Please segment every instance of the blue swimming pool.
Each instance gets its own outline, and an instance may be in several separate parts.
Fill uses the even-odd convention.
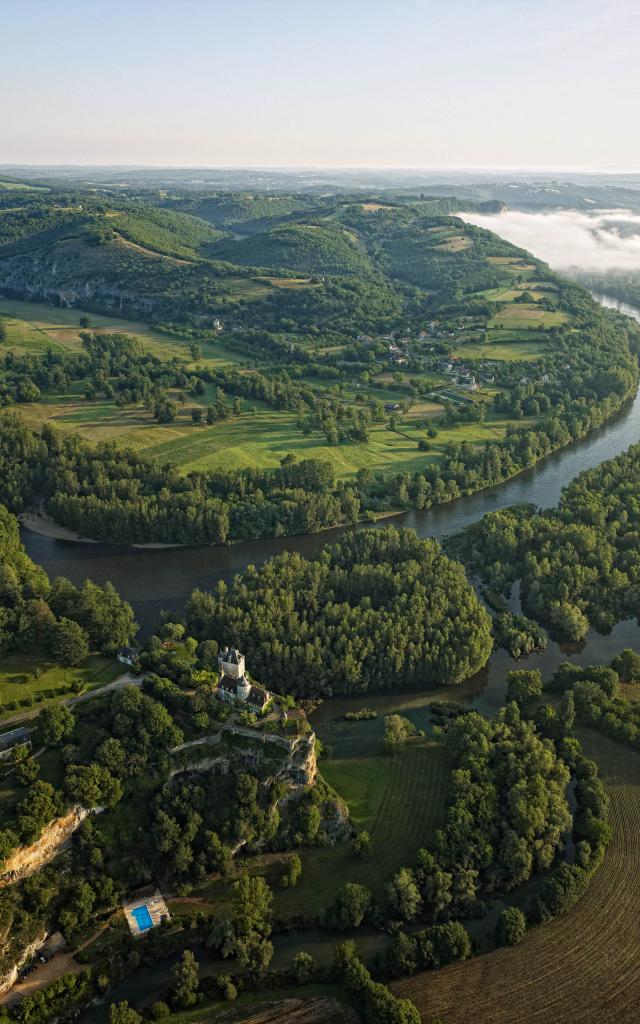
[[[147,905],[142,905],[131,910],[131,913],[135,920],[139,931],[143,932],[153,927],[153,922],[149,911]]]

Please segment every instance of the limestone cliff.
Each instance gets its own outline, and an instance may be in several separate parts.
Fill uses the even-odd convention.
[[[289,738],[278,734],[268,733],[226,723],[217,733],[181,745],[172,750],[172,755],[179,755],[177,759],[181,763],[173,769],[173,775],[183,772],[215,769],[225,771],[231,763],[240,761],[264,781],[269,783],[284,782],[293,787],[306,787],[314,784],[317,769],[314,733]]]
[[[38,840],[31,845],[18,847],[5,862],[0,877],[0,888],[17,882],[31,875],[48,863],[62,850],[74,832],[90,812],[79,805],[75,805],[64,815],[54,820],[46,827]]]
[[[0,996],[9,990],[14,985],[17,980],[21,967],[32,959],[43,944],[48,933],[43,929],[29,944],[22,949],[15,962],[10,968],[0,975]]]

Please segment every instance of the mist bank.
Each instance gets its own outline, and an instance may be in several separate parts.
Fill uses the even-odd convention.
[[[492,231],[514,244],[531,252],[548,263],[554,270],[572,276],[629,272],[640,274],[640,216],[628,210],[613,210],[596,209],[588,211],[567,210],[541,213],[530,213],[509,210],[499,214],[462,213],[460,217],[467,222]]]

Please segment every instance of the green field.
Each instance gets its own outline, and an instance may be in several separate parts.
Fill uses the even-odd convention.
[[[547,329],[555,326],[559,326],[567,322],[567,314],[562,311],[554,311],[544,310],[535,304],[525,303],[509,303],[506,308],[496,313],[488,322],[488,328],[511,329]]]
[[[533,362],[539,359],[546,346],[545,342],[526,340],[522,341],[515,338],[511,344],[504,337],[508,332],[492,331],[488,342],[480,343],[467,343],[459,349],[460,355],[469,359],[481,359],[511,362],[512,361],[522,361]]]
[[[640,805],[640,754],[592,732],[581,734],[586,755],[596,760],[611,801],[610,817],[614,835],[604,861],[581,900],[572,911],[547,925],[533,929],[517,948],[501,948],[487,955],[441,970],[417,975],[393,985],[397,994],[411,998],[420,1010],[425,1023],[437,1017],[451,1024],[556,1024],[636,1024],[640,1000],[640,923],[637,912],[640,899],[640,835],[638,816]]]
[[[174,355],[188,353],[188,344],[157,331],[140,322],[94,313],[85,313],[81,310],[60,308],[38,303],[27,302],[0,297],[0,317],[6,318],[7,346],[20,351],[43,352],[50,348],[55,351],[77,351],[81,349],[80,330],[80,320],[82,316],[89,316],[92,329],[98,331],[127,333],[139,339],[146,347],[151,348],[162,358],[170,358]]]
[[[68,691],[72,686],[84,690],[98,687],[110,682],[125,670],[116,660],[93,654],[79,667],[65,668],[51,662],[45,652],[34,648],[30,652],[5,654],[0,659],[0,718],[4,719],[14,717],[22,711],[39,708],[52,701],[68,695]]]
[[[285,454],[295,450],[300,456],[330,460],[339,478],[347,479],[360,470],[418,472],[424,465],[439,459],[449,440],[478,444],[503,438],[511,421],[490,411],[484,424],[465,424],[441,429],[428,454],[418,451],[418,441],[427,439],[426,424],[443,410],[437,402],[417,399],[393,432],[386,424],[372,424],[369,440],[330,447],[319,432],[304,438],[297,426],[294,412],[275,410],[258,401],[244,400],[242,415],[213,425],[193,427],[190,410],[195,406],[206,407],[213,397],[212,386],[198,399],[189,396],[173,424],[159,425],[142,405],[119,409],[112,400],[101,398],[88,402],[83,396],[83,384],[77,381],[66,395],[45,396],[39,403],[19,405],[19,411],[34,428],[48,422],[63,433],[75,433],[93,442],[116,440],[159,461],[176,463],[185,471],[214,469],[275,468]],[[7,316],[8,345],[20,351],[44,351],[48,347],[71,351],[80,349],[80,310],[56,309],[45,305],[0,299],[0,316]],[[177,355],[192,364],[187,342],[162,334],[138,322],[91,315],[93,329],[130,333],[165,360]],[[487,358],[536,359],[541,345],[529,342],[515,345],[465,345],[459,349],[462,355]],[[400,401],[405,393],[386,372],[359,389],[346,385],[340,393],[345,403],[352,403],[357,395]],[[211,368],[238,367],[249,362],[225,347],[223,341],[205,342],[199,365]],[[331,394],[335,389],[314,378],[312,386],[321,393]],[[415,379],[434,382],[434,375],[422,374]]]
[[[485,388],[472,398],[487,403],[485,422],[438,427],[437,439],[428,438],[428,428],[444,411],[437,399],[425,397],[426,389],[448,383],[444,376],[425,369],[419,372],[386,370],[363,382],[347,376],[339,383],[312,375],[307,382],[316,393],[355,408],[359,400],[404,401],[408,396],[407,381],[415,383],[411,409],[395,417],[395,426],[388,421],[370,425],[368,441],[329,445],[319,429],[304,437],[293,411],[273,409],[257,401],[244,400],[242,414],[211,426],[193,426],[191,415],[194,406],[205,408],[213,398],[213,387],[197,399],[190,395],[181,403],[175,422],[161,426],[141,404],[118,409],[113,399],[85,400],[83,382],[75,381],[67,394],[43,397],[38,403],[16,406],[32,427],[48,422],[62,433],[76,433],[90,442],[117,441],[162,463],[175,462],[184,472],[213,469],[276,468],[287,453],[330,461],[339,479],[351,479],[358,471],[415,473],[439,460],[450,441],[478,446],[503,439],[509,426],[527,427],[525,420],[513,421],[492,412],[491,401],[496,388]],[[463,360],[536,362],[549,348],[548,329],[568,321],[565,312],[544,310],[537,302],[515,302],[526,289],[535,300],[546,298],[555,286],[536,280],[535,266],[522,257],[495,256],[488,261],[514,277],[514,284],[477,292],[479,297],[506,304],[487,324],[488,341],[456,339],[450,349]],[[0,317],[5,318],[6,345],[17,352],[41,353],[49,347],[58,351],[79,351],[82,311],[0,298]],[[331,219],[332,228],[322,229],[309,225],[294,230],[285,227],[269,235],[271,257],[292,247],[299,258],[312,251],[319,233],[329,251],[359,259],[358,235]],[[182,358],[187,369],[194,369],[189,342],[136,321],[90,313],[91,329],[131,334],[162,359]],[[318,288],[319,282],[301,274],[295,278],[235,276],[224,277],[226,300],[231,303],[263,297],[272,290]],[[222,339],[201,342],[202,355],[197,364],[205,369],[241,368],[280,371],[282,364],[270,363],[268,356],[237,355]],[[162,227],[124,218],[131,238],[121,240],[123,245],[144,248],[144,238],[162,237],[168,246],[182,221]],[[436,225],[427,232],[435,237],[439,249],[455,259],[455,253],[473,242],[455,225]],[[222,248],[251,250],[259,243],[254,236],[237,243],[229,240],[215,244]],[[105,215],[114,223],[124,216],[116,210]],[[341,344],[323,347],[324,352],[338,353]],[[296,343],[307,346],[310,339],[301,334]],[[420,451],[418,444],[427,441],[429,452]],[[181,395],[176,389],[169,396],[177,400]],[[375,203],[369,211],[384,209]]]
[[[370,832],[372,839],[372,852],[364,859],[356,858],[349,841],[344,840],[332,847],[313,847],[299,850],[303,868],[300,882],[293,888],[282,888],[280,882],[288,858],[286,854],[260,855],[242,863],[242,869],[265,876],[274,889],[274,909],[277,915],[286,918],[304,913],[317,913],[329,906],[342,886],[349,881],[361,883],[375,892],[390,879],[397,870],[412,863],[419,848],[427,844],[440,823],[443,814],[448,776],[442,747],[434,743],[418,739],[411,741],[406,750],[392,757],[380,752],[381,742],[376,743],[376,752],[370,756],[345,757],[321,762],[321,771],[326,779],[347,803],[355,826]],[[229,879],[212,879],[195,888],[192,894],[199,902],[194,907],[212,912],[227,907],[230,893]],[[170,906],[173,912],[193,913],[194,904],[182,906],[178,900]]]

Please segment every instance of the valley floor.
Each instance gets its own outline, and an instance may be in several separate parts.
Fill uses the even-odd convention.
[[[640,832],[638,827],[640,772],[640,755],[614,742],[588,731],[581,735],[586,755],[596,760],[611,801],[610,817],[614,837],[601,867],[574,911],[528,934],[516,948],[501,948],[484,956],[434,972],[425,972],[392,985],[396,994],[411,998],[420,1010],[424,1024],[438,1018],[450,1024],[579,1024],[634,1024],[638,1019],[638,1002],[640,998]]]

